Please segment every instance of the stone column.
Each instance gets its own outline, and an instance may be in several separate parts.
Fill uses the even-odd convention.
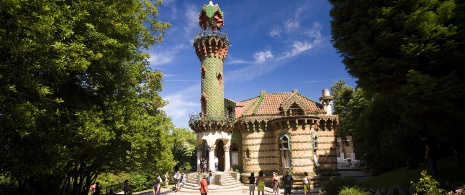
[[[198,146],[196,147],[197,159],[197,163],[196,161],[197,165],[197,169],[198,173],[199,171],[201,172],[202,166],[201,168],[200,161],[201,157],[202,159],[202,151],[203,147],[202,146]],[[200,170],[198,169],[200,168]]]
[[[225,145],[224,148],[224,156],[225,154],[224,163],[225,161],[224,166],[224,170],[225,172],[230,170],[230,151],[229,153],[230,146]]]
[[[208,145],[209,154],[208,165],[208,169],[211,170],[213,171],[211,172],[215,172],[214,156],[215,146],[215,145]]]

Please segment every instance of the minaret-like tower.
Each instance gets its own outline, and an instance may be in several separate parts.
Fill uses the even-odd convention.
[[[225,34],[220,31],[220,30],[223,25],[223,13],[217,4],[214,6],[211,0],[208,5],[204,5],[199,15],[199,24],[202,29],[201,33],[197,35],[194,41],[194,45],[196,53],[201,63],[201,69],[200,67],[201,77],[201,118],[218,118],[225,117],[224,98],[223,64],[227,54],[230,43]]]
[[[222,171],[226,171],[230,170],[230,157],[229,150],[232,131],[234,128],[234,118],[228,117],[225,111],[223,64],[227,54],[230,43],[226,35],[221,30],[223,23],[223,13],[217,4],[214,5],[211,0],[208,5],[204,5],[199,14],[199,24],[202,30],[195,38],[193,43],[197,56],[201,63],[200,69],[201,79],[201,111],[199,115],[191,115],[189,125],[193,131],[197,133],[197,159],[207,157],[208,161],[208,167],[211,168],[215,167],[214,161],[214,157],[218,157],[218,170]]]
[[[227,53],[228,53],[229,41],[225,34],[220,31],[220,30],[223,25],[223,15],[218,4],[214,5],[211,1],[208,5],[204,5],[199,15],[199,24],[203,31],[195,37],[194,43],[195,51],[201,63],[200,71],[202,83],[202,92],[200,101],[202,106],[202,117],[213,118],[224,117],[224,93],[223,70],[223,63]]]

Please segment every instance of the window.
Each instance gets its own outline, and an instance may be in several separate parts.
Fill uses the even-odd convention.
[[[280,161],[281,167],[286,168],[290,167],[290,144],[288,135],[284,134],[281,134],[279,137],[278,141],[278,145],[280,153]]]
[[[300,116],[304,115],[304,112],[295,102],[289,109],[287,112],[287,116]]]
[[[248,148],[247,148],[245,152],[245,158],[248,159],[250,158],[250,152]]]
[[[223,85],[223,81],[222,74],[220,73],[218,73],[217,77],[219,86],[222,86]]]
[[[205,79],[205,72],[206,72],[204,67],[202,67],[201,72],[201,78],[204,79]]]
[[[231,150],[231,163],[234,167],[234,165],[238,165],[239,164],[238,161],[238,150],[236,146],[233,146]]]
[[[230,118],[234,118],[233,108],[230,106],[228,106],[227,109],[227,117]]]
[[[205,117],[206,115],[206,101],[205,97],[201,97],[201,101],[202,115],[201,117]]]

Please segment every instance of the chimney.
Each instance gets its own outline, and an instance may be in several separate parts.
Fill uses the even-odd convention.
[[[261,96],[265,95],[266,91],[265,90],[261,90],[260,92],[260,96]]]
[[[297,89],[293,89],[292,92],[293,94],[297,94],[298,92],[298,90]]]

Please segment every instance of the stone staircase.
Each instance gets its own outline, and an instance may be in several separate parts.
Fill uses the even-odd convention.
[[[227,172],[217,172],[213,174],[213,178],[211,183],[209,186],[209,192],[234,192],[243,191],[248,192],[248,188],[247,186],[243,184],[231,175],[231,173]],[[199,183],[201,178],[202,180],[202,174],[193,173],[189,173],[191,174],[188,174],[188,178],[186,184],[181,188],[180,192],[187,193],[200,193],[199,188],[200,190],[200,187]]]

